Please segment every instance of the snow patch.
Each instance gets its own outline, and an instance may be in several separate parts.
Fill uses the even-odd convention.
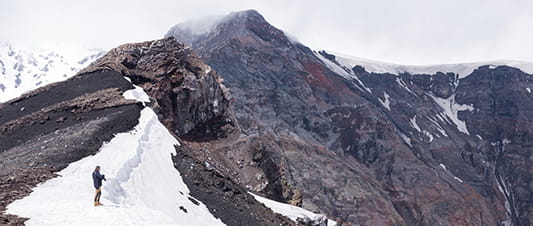
[[[500,65],[506,65],[512,67],[518,68],[527,73],[533,74],[533,63],[520,61],[497,61],[477,62],[469,63],[447,64],[425,65],[403,65],[377,61],[347,55],[328,51],[326,53],[335,55],[337,61],[341,64],[350,68],[359,65],[364,67],[366,71],[377,73],[388,73],[398,75],[403,73],[416,74],[434,74],[438,72],[448,73],[449,72],[457,74],[459,79],[466,77],[472,73],[473,71],[481,66],[490,65],[490,69],[493,69]]]
[[[250,193],[255,199],[274,211],[274,212],[283,215],[296,222],[297,218],[304,218],[317,219],[324,218],[326,217],[320,214],[316,214],[312,212],[299,207],[284,203],[282,203],[265,198],[252,193]],[[337,225],[335,221],[328,219],[327,226],[332,226]]]
[[[428,143],[431,143],[434,139],[433,135],[431,133],[426,130],[423,131],[423,132],[426,137],[428,137]]]
[[[411,126],[412,127],[419,132],[423,132],[422,131],[418,125],[416,121],[416,115],[412,118],[411,118],[409,123]]]
[[[408,136],[403,133],[400,133],[400,136],[403,141],[410,147],[412,147],[411,140]]]
[[[329,60],[317,52],[313,51],[314,55],[318,57],[328,68],[337,74],[349,80],[351,79],[355,79],[358,83],[356,87],[362,91],[366,91],[370,93],[372,93],[371,89],[368,88],[351,69],[353,67],[344,67],[344,68]]]
[[[454,179],[461,183],[465,182],[464,181],[456,176],[454,176]]]
[[[512,224],[511,214],[512,216],[511,206],[509,201],[507,197],[507,193],[505,192],[506,188],[504,183],[503,187],[500,183],[496,183],[498,184],[498,188],[499,190],[504,196],[505,197],[504,206],[506,210],[506,214],[507,216],[506,220],[502,221],[502,225],[506,226],[510,226],[514,224]]]
[[[437,121],[438,120],[436,120],[432,118],[428,117],[428,120],[431,121],[440,134],[445,137],[448,137],[448,134],[447,133]],[[438,134],[437,135],[438,137]]]
[[[141,113],[138,124],[132,131],[118,134],[109,142],[104,144],[96,155],[89,156],[71,164],[59,173],[60,177],[51,179],[37,186],[29,196],[11,203],[7,208],[7,213],[29,218],[26,225],[182,225],[225,225],[212,215],[204,204],[196,205],[189,200],[189,190],[178,172],[174,167],[170,156],[175,153],[174,145],[180,144],[159,121],[157,116],[151,108],[144,108]],[[92,184],[91,173],[96,165],[100,165],[108,180],[103,184],[102,199],[104,206],[100,207],[94,207],[92,201],[94,194],[94,188]],[[186,209],[187,213],[181,209]]]
[[[149,97],[144,91],[141,87],[134,85],[134,89],[128,90],[123,93],[123,97],[126,99],[131,100],[136,100],[144,103],[148,103],[150,102],[150,98]]]
[[[438,165],[443,169],[447,171],[447,169],[445,165],[441,163]]]
[[[429,96],[433,98],[433,99],[443,110],[448,119],[450,119],[456,126],[459,131],[468,135],[470,135],[470,134],[467,128],[466,123],[458,118],[458,111],[467,111],[465,110],[473,111],[474,107],[471,105],[459,104],[455,103],[455,94],[448,98],[444,99],[430,95]]]
[[[391,110],[390,105],[390,97],[387,92],[384,92],[384,98],[382,101],[379,97],[378,99],[383,106],[388,110],[390,111]]]
[[[416,97],[416,95],[398,75],[395,80],[396,80],[396,81],[399,85],[401,87],[406,90],[413,95],[415,95]]]
[[[531,90],[531,88],[526,88],[527,92],[529,93],[533,92]]]

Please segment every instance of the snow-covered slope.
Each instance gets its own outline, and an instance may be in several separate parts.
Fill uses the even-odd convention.
[[[224,225],[220,220],[211,215],[206,206],[200,202],[196,204],[188,199],[195,199],[189,196],[189,190],[178,172],[174,167],[170,155],[175,152],[174,145],[180,144],[159,121],[153,110],[146,107],[141,113],[139,123],[132,131],[118,134],[108,143],[104,144],[96,155],[87,157],[71,164],[59,173],[61,176],[50,180],[37,186],[29,196],[11,203],[8,207],[7,213],[29,218],[26,225]],[[104,182],[101,202],[105,205],[94,208],[92,200],[94,195],[91,174],[96,165],[100,165],[108,180]],[[139,87],[134,90],[125,92],[124,96],[128,99],[146,100],[146,95]]]
[[[84,68],[97,58],[104,54],[104,51],[93,49],[57,49],[51,50],[43,49],[35,50],[16,47],[6,42],[0,42],[0,103],[19,96],[26,92],[45,85],[67,79],[81,69]]]
[[[459,79],[467,76],[477,68],[485,65],[498,66],[505,65],[518,68],[527,73],[533,74],[533,63],[521,61],[497,61],[475,62],[471,63],[449,64],[427,65],[404,65],[382,62],[370,60],[333,52],[326,51],[327,53],[335,56],[335,60],[340,64],[339,66],[350,70],[355,66],[359,65],[364,67],[367,72],[399,74],[403,73],[418,74],[433,74],[437,72],[442,72],[444,73],[451,72],[459,75]],[[330,62],[325,62],[329,67],[332,62],[322,57],[321,60]],[[320,55],[316,52],[317,55]]]
[[[315,222],[322,222],[327,218],[323,215],[314,213],[303,208],[288,204],[279,202],[250,193],[255,199],[271,209],[275,212],[287,217],[292,220],[296,222],[298,218],[302,219],[306,218],[311,220],[315,220]],[[328,219],[327,224],[329,226],[333,226],[338,224],[335,221]]]

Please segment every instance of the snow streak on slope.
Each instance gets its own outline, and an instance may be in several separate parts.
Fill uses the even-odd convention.
[[[458,104],[455,101],[455,94],[449,97],[450,98],[444,99],[440,98],[433,95],[429,95],[434,101],[436,103],[439,105],[447,117],[456,125],[458,130],[463,133],[470,135],[466,125],[466,122],[459,119],[458,116],[458,112],[461,111],[474,111],[474,107],[470,105]]]
[[[384,98],[383,100],[378,98],[378,99],[383,106],[388,110],[390,111],[391,110],[390,105],[390,97],[387,92],[384,92]]]
[[[77,49],[47,50],[33,50],[17,48],[7,43],[0,42],[0,102],[4,102],[10,99],[16,98],[24,93],[51,83],[62,81],[72,76],[81,69],[84,68],[97,58],[103,55],[104,51],[100,50]]]
[[[271,209],[275,212],[285,216],[294,221],[298,218],[308,218],[313,220],[322,218],[326,217],[320,214],[316,214],[312,212],[296,206],[284,203],[282,203],[272,200],[250,193],[255,199]],[[336,225],[336,222],[328,219],[328,226],[332,226]]]
[[[317,51],[313,51],[314,55],[318,58],[331,70],[337,74],[347,79],[354,79],[359,83],[355,86],[358,88],[362,91],[366,90],[367,92],[372,93],[372,91],[367,87],[365,85],[351,69],[341,65],[337,65],[337,64],[327,59],[318,52]]]
[[[466,77],[479,67],[485,65],[498,66],[505,65],[518,68],[527,73],[533,74],[533,63],[520,61],[493,61],[469,63],[451,64],[429,65],[402,65],[390,63],[375,61],[346,55],[338,53],[328,52],[326,53],[335,55],[335,60],[344,67],[351,69],[358,65],[363,66],[367,72],[398,74],[406,73],[415,74],[434,74],[437,72],[442,72],[444,73],[451,72],[459,75],[459,79]]]
[[[175,153],[174,145],[180,144],[159,121],[152,109],[146,107],[141,113],[139,123],[132,131],[118,134],[108,143],[104,144],[96,155],[87,157],[71,164],[59,173],[61,177],[55,178],[38,185],[30,195],[9,205],[7,213],[29,218],[26,225],[224,225],[220,220],[211,215],[206,206],[201,203],[197,205],[190,201],[189,190],[178,172],[174,167],[171,158],[171,154]],[[92,201],[95,190],[92,184],[91,173],[96,165],[100,165],[108,180],[104,182],[101,201],[105,205],[101,207],[94,207]]]

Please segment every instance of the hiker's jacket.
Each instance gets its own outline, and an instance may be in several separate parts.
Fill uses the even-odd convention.
[[[105,176],[100,174],[100,172],[95,170],[92,174],[93,179],[94,187],[97,189],[102,186],[102,180],[105,180]]]

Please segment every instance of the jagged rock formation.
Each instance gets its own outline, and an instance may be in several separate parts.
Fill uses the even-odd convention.
[[[2,224],[19,223],[25,220],[3,214],[5,206],[14,200],[27,195],[36,184],[54,177],[54,173],[64,168],[70,163],[97,152],[104,142],[109,141],[116,133],[130,131],[137,123],[140,111],[144,108],[144,103],[125,99],[122,94],[126,91],[134,88],[132,83],[143,87],[150,96],[152,108],[156,110],[165,126],[177,136],[192,139],[199,137],[203,139],[218,139],[234,131],[229,106],[228,92],[217,75],[187,48],[171,38],[135,44],[127,44],[114,49],[70,79],[38,89],[28,94],[0,105],[0,183],[2,187],[0,205],[2,212],[0,219]],[[294,225],[290,220],[273,212],[258,202],[240,186],[234,183],[230,179],[205,168],[200,161],[190,158],[185,153],[172,157],[177,169],[184,170],[181,166],[194,167],[199,172],[184,174],[184,180],[198,191],[213,189],[220,195],[199,196],[199,200],[207,204],[214,215],[231,224],[236,224],[234,219],[245,219],[247,223],[255,225]],[[220,189],[212,184],[197,181],[210,181],[213,177],[217,178],[217,185],[224,184]],[[244,211],[221,211],[220,207]]]
[[[364,64],[348,64],[333,54],[313,51],[301,44],[291,40],[281,31],[266,22],[260,14],[253,10],[233,13],[214,24],[211,30],[197,33],[176,25],[166,34],[188,43],[224,79],[234,98],[233,106],[240,133],[215,142],[196,144],[196,155],[250,189],[277,200],[291,202],[297,191],[301,191],[303,207],[320,212],[340,221],[364,225],[495,225],[502,224],[527,225],[531,223],[531,171],[529,132],[531,102],[530,75],[515,68],[484,66],[463,75],[466,67],[459,65],[461,72],[455,71],[452,65],[431,68],[432,73],[423,73],[422,67],[410,72],[375,73],[366,69]],[[395,65],[397,71],[405,69]]]
[[[505,66],[482,66],[463,78],[453,73],[385,75],[374,74],[363,71],[357,74],[363,83],[373,91],[383,106],[384,98],[388,99],[388,116],[408,138],[411,148],[421,159],[429,164],[438,165],[446,173],[438,175],[444,178],[448,177],[449,185],[456,190],[463,189],[454,184],[464,185],[468,190],[464,199],[478,199],[484,202],[471,208],[482,206],[491,211],[497,219],[496,223],[511,223],[515,225],[529,225],[531,221],[529,199],[527,184],[531,181],[531,174],[527,172],[529,159],[529,123],[531,119],[530,108],[531,104],[530,91],[531,84],[530,75],[516,68]],[[486,221],[488,215],[483,215]]]
[[[124,77],[146,90],[152,100],[150,104],[166,127],[183,142],[172,160],[197,199],[206,204],[213,214],[229,224],[267,225],[294,224],[257,203],[246,190],[322,213],[344,224],[370,225],[530,225],[533,221],[531,157],[532,88],[531,75],[515,67],[494,65],[442,66],[412,68],[396,65],[378,65],[338,56],[324,51],[316,52],[293,40],[271,25],[257,11],[245,11],[231,14],[213,24],[212,29],[198,33],[177,25],[167,34],[188,43],[207,62],[209,67],[187,47],[170,38],[149,42],[123,45],[113,50],[71,79],[39,89],[18,99],[0,105],[0,208],[17,198],[27,195],[35,184],[48,179],[69,163],[96,152],[102,143],[110,139],[114,133],[132,129],[144,104],[123,99],[121,93],[134,87]],[[17,217],[0,215],[0,223],[21,222]],[[230,96],[220,77],[231,90]]]
[[[177,147],[178,155],[173,157],[176,169],[180,171],[187,185],[191,187],[196,198],[206,204],[214,216],[218,217],[225,223],[231,225],[293,225],[291,221],[286,218],[274,213],[263,205],[258,203],[244,188],[234,182],[230,178],[203,165],[204,161],[197,158],[194,152],[203,152],[204,150],[193,150],[190,148],[198,142],[212,142],[235,133],[235,129],[229,102],[229,92],[218,75],[186,46],[177,42],[173,37],[160,40],[133,44],[126,44],[115,48],[80,72],[80,74],[98,71],[116,71],[129,78],[134,84],[143,88],[153,101],[150,105],[158,114],[161,122],[178,137],[185,141],[183,146]]]
[[[194,151],[188,146],[177,147],[177,155],[173,157],[176,169],[178,169],[191,189],[191,195],[200,200],[208,206],[213,215],[220,218],[226,225],[294,225],[294,223],[280,215],[276,215],[272,214],[270,209],[263,205],[258,205],[256,199],[247,193],[248,191],[230,179],[225,175],[201,161],[190,155]]]
[[[85,73],[103,70],[111,70],[119,72],[131,79],[133,83],[142,87],[155,101],[154,108],[160,116],[162,123],[168,128],[172,129],[176,135],[181,136],[185,135],[203,137],[210,135],[223,136],[223,132],[217,133],[208,127],[215,125],[215,120],[219,120],[220,127],[231,123],[229,116],[229,94],[227,88],[221,84],[221,80],[214,71],[194,54],[190,48],[178,43],[172,37],[156,42],[147,42],[136,44],[126,44],[112,50],[79,73]]]
[[[402,220],[395,210],[393,205],[381,191],[381,184],[370,176],[371,172],[356,161],[343,160],[343,156],[330,151],[323,144],[333,142],[336,136],[329,116],[324,113],[345,101],[352,106],[365,100],[353,91],[349,83],[324,67],[308,48],[292,42],[279,30],[266,23],[260,15],[253,11],[238,13],[230,16],[216,27],[214,31],[203,36],[192,46],[207,62],[221,74],[230,87],[235,100],[234,109],[243,135],[237,136],[214,145],[208,144],[198,149],[211,150],[204,158],[213,165],[221,168],[255,192],[261,192],[273,199],[281,201],[291,201],[295,190],[303,191],[303,207],[319,211],[337,219],[352,222],[380,222],[384,224],[399,224]],[[260,152],[263,158],[252,158]],[[401,139],[397,139],[398,144],[402,145]]]

